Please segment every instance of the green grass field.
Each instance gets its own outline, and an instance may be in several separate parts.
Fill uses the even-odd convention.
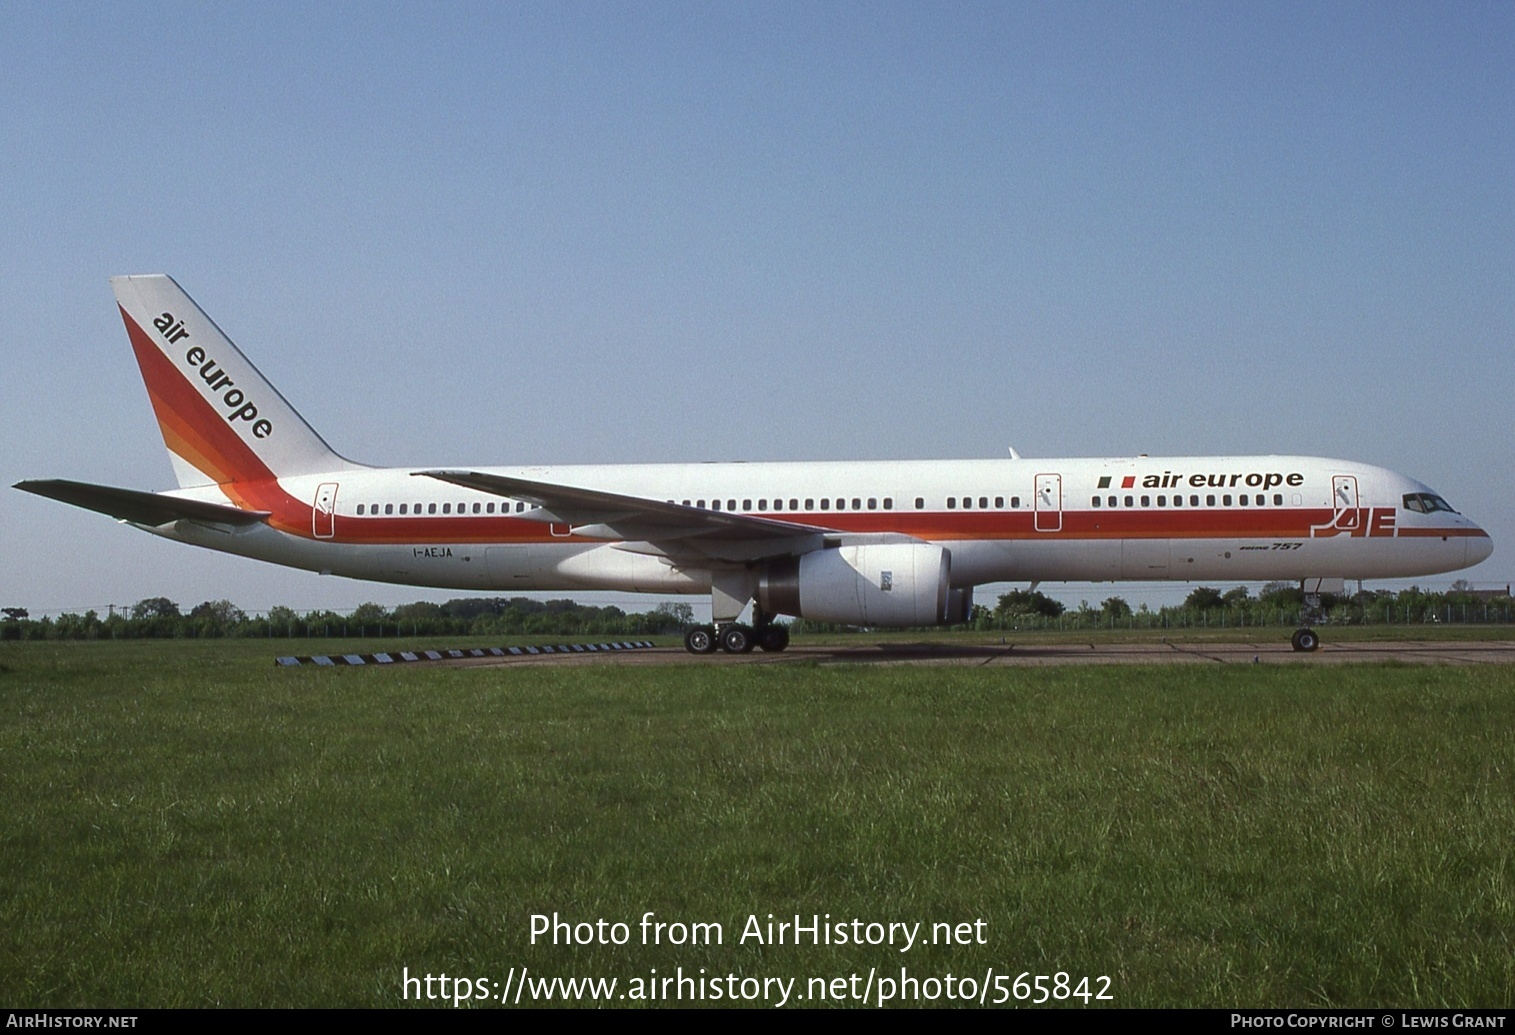
[[[322,641],[0,644],[0,1006],[376,1006],[404,1004],[401,973],[487,979],[496,999],[508,976],[617,978],[615,1005],[639,1003],[632,979],[685,976],[795,979],[789,1002],[816,1006],[814,979],[879,977],[970,978],[993,999],[1022,973],[1108,976],[1114,1006],[1509,1006],[1515,1002],[1515,671],[1501,667],[1318,666],[1198,667],[595,666],[514,668],[274,669],[272,655],[343,649]],[[983,945],[770,945],[738,940],[748,916],[831,920],[934,924],[983,922]],[[626,922],[627,945],[530,943],[531,915],[556,913],[570,922]],[[663,922],[722,924],[721,945],[643,945],[638,921],[649,911]]]

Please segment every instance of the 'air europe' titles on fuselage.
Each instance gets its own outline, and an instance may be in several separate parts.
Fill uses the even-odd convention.
[[[1163,473],[1140,476],[1139,487],[1150,489],[1183,488],[1233,488],[1246,487],[1266,490],[1285,485],[1298,488],[1304,484],[1305,476],[1298,472],[1194,473],[1188,474],[1165,471]],[[1138,475],[1122,476],[1120,489],[1138,488]],[[1104,489],[1111,488],[1112,476],[1100,476],[1097,488]]]
[[[274,427],[267,418],[259,419],[257,406],[246,399],[246,395],[220,367],[215,359],[207,357],[204,349],[193,345],[185,352],[185,360],[188,365],[197,369],[201,378],[219,398],[221,403],[230,411],[226,416],[228,424],[238,420],[251,423],[252,436],[261,439],[268,438]],[[168,344],[173,344],[190,336],[183,323],[168,312],[164,312],[152,322]]]

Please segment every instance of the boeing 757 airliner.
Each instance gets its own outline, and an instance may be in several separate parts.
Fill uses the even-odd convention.
[[[377,468],[348,460],[334,452],[168,275],[113,277],[114,292],[180,487],[157,493],[60,480],[24,481],[15,487],[93,510],[166,538],[297,568],[361,579],[480,592],[587,589],[711,595],[713,623],[687,632],[690,652],[783,650],[789,638],[779,614],[864,626],[916,626],[967,620],[974,585],[1004,581],[1299,580],[1311,598],[1346,579],[1422,576],[1469,567],[1492,554],[1489,535],[1420,481],[1355,462],[1296,456],[967,460],[957,461],[722,463],[555,467]],[[1296,650],[1318,647],[1317,633],[1304,626],[1293,635]],[[738,621],[752,603],[751,625]]]

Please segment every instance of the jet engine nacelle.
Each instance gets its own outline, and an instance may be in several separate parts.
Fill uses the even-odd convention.
[[[950,551],[937,545],[909,544],[869,544],[826,549],[770,563],[760,579],[757,596],[759,605],[768,612],[848,625],[913,626],[936,624],[946,618],[950,592]]]

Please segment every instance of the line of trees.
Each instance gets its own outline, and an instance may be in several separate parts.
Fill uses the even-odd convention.
[[[283,606],[250,616],[228,600],[205,601],[184,613],[173,600],[156,596],[102,616],[94,610],[33,619],[23,607],[0,608],[0,640],[65,640],[254,637],[541,636],[645,636],[677,633],[695,622],[692,605],[666,602],[649,612],[628,613],[614,606],[588,606],[567,599],[538,601],[522,597],[460,598],[441,603],[417,602],[392,608],[365,602],[346,615],[328,610],[302,613]],[[1269,583],[1255,597],[1242,585],[1224,592],[1209,586],[1196,587],[1181,605],[1152,610],[1145,603],[1133,609],[1121,596],[1110,596],[1095,607],[1085,600],[1075,609],[1034,590],[1015,590],[1001,595],[993,609],[977,604],[964,628],[982,631],[1052,628],[1149,628],[1291,626],[1298,624],[1304,601],[1297,584]],[[1413,588],[1396,592],[1366,590],[1350,595],[1322,596],[1330,624],[1510,623],[1515,620],[1515,605],[1509,594],[1478,593],[1461,581],[1442,593]],[[847,631],[847,627],[799,620],[790,625],[793,633]]]
[[[156,596],[101,616],[96,610],[32,619],[25,608],[0,608],[0,640],[90,640],[105,639],[341,636],[345,637],[569,635],[574,636],[644,636],[677,632],[694,621],[692,605],[665,603],[648,612],[629,614],[614,606],[595,607],[566,600],[537,601],[524,598],[459,598],[442,603],[416,602],[389,609],[375,603],[364,603],[346,615],[329,610],[300,613],[288,607],[274,607],[265,614],[249,615],[228,600],[206,601],[185,612],[172,600]]]
[[[1247,587],[1239,586],[1224,592],[1211,586],[1197,586],[1180,605],[1151,610],[1144,604],[1134,609],[1121,596],[1108,597],[1096,607],[1084,600],[1076,610],[1039,592],[1018,590],[1002,595],[994,609],[975,606],[972,627],[987,630],[1056,627],[1067,628],[1237,626],[1297,626],[1304,608],[1304,594],[1295,583],[1268,583],[1254,598]],[[1425,591],[1415,587],[1399,591],[1367,590],[1345,595],[1322,594],[1321,605],[1330,624],[1508,623],[1515,619],[1515,605],[1508,590],[1497,594],[1475,592],[1466,581],[1455,582],[1446,592]]]
[[[1096,606],[1084,601],[1073,609],[1037,590],[1016,590],[1000,595],[994,608],[975,604],[971,620],[962,627],[978,631],[1002,631],[1035,629],[1160,628],[1276,626],[1293,627],[1299,624],[1305,597],[1296,583],[1269,583],[1254,597],[1244,585],[1225,591],[1206,586],[1196,587],[1180,605],[1151,609],[1145,603],[1133,608],[1122,596],[1110,596]],[[1515,623],[1515,605],[1508,591],[1499,594],[1477,593],[1465,582],[1457,582],[1446,592],[1425,591],[1415,587],[1397,592],[1365,590],[1351,595],[1323,594],[1321,603],[1331,624]],[[847,631],[847,627],[799,620],[791,627],[794,633]]]

